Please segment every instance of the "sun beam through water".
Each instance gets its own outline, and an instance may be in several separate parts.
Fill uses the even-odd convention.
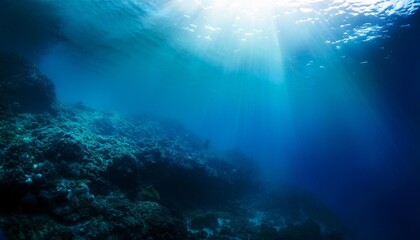
[[[173,0],[157,3],[156,12],[149,19],[151,26],[158,28],[163,25],[167,26],[163,34],[169,34],[171,40],[175,47],[184,49],[216,63],[224,65],[228,69],[244,66],[261,70],[281,77],[286,53],[312,45],[311,47],[318,48],[325,43],[339,48],[343,43],[369,41],[374,39],[387,37],[388,28],[392,25],[393,17],[403,16],[412,14],[419,6],[419,2],[414,0],[395,0],[391,1],[375,0],[337,0],[333,1],[307,0],[294,1],[288,0]],[[319,45],[314,47],[314,41]]]

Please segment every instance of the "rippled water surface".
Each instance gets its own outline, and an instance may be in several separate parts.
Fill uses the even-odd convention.
[[[66,21],[64,32],[74,45],[97,55],[99,50],[103,53],[116,53],[129,55],[136,51],[144,51],[168,46],[176,51],[186,51],[230,68],[263,62],[276,68],[292,57],[300,48],[319,49],[329,45],[339,49],[348,44],[367,42],[390,37],[395,28],[410,28],[410,22],[405,19],[414,14],[420,4],[416,0],[398,1],[349,1],[312,1],[238,0],[228,1],[220,0],[200,1],[180,0],[168,1],[164,0],[144,1],[135,0],[115,1],[93,1],[63,1],[58,4]]]

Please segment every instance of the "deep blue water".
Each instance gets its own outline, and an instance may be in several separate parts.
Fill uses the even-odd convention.
[[[210,139],[213,146],[221,148],[237,148],[257,161],[261,171],[261,177],[271,186],[286,184],[296,185],[315,193],[325,200],[347,225],[356,232],[357,239],[420,239],[420,59],[420,24],[419,1],[243,1],[215,0],[211,1],[167,0],[139,1],[133,0],[79,1],[21,1],[3,12],[1,19],[3,25],[12,26],[7,35],[2,33],[1,47],[32,58],[55,83],[59,99],[64,102],[81,102],[94,108],[133,113],[146,113],[176,119],[203,138]],[[23,21],[29,16],[38,21]],[[11,2],[3,1],[6,7]]]

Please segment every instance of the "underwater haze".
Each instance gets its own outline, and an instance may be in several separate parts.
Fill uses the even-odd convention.
[[[258,179],[266,189],[286,189],[290,186],[310,193],[324,202],[349,233],[342,239],[420,240],[420,11],[420,0],[336,0],[332,1],[310,0],[122,0],[0,0],[0,50],[18,55],[34,63],[53,82],[59,103],[80,105],[107,112],[150,116],[177,121],[206,142],[206,147],[217,149],[234,149],[253,161],[252,168],[258,172]]]

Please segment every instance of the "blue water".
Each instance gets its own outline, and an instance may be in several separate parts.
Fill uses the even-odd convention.
[[[96,108],[131,113],[145,113],[176,119],[200,136],[211,140],[211,145],[222,149],[237,148],[257,161],[263,180],[272,187],[290,183],[316,193],[331,206],[333,210],[355,233],[355,239],[420,239],[420,59],[420,24],[419,1],[344,0],[340,1],[211,0],[207,1],[177,0],[109,0],[71,1],[24,1],[17,7],[8,10],[11,16],[2,17],[3,23],[18,21],[29,13],[40,22],[28,22],[31,33],[23,31],[27,26],[16,27],[14,34],[2,36],[1,45],[33,59],[55,83],[59,100],[65,102],[80,102]],[[35,5],[27,9],[23,8],[24,4]]]

